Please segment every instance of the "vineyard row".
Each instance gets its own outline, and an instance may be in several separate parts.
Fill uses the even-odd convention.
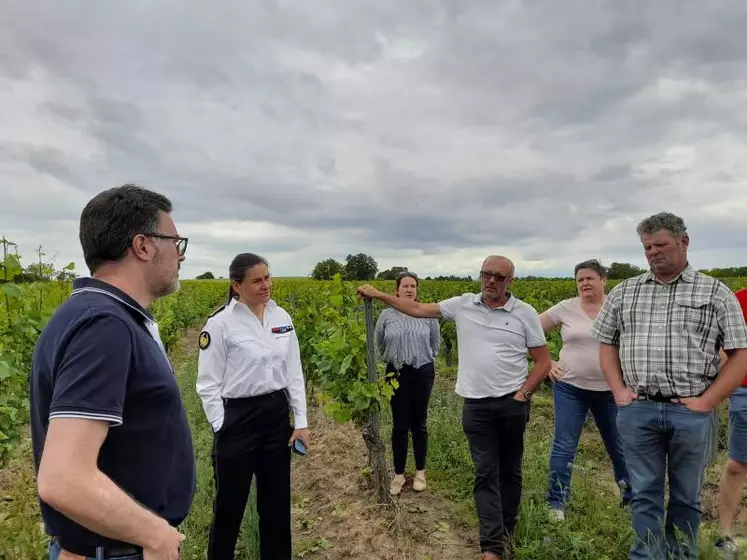
[[[369,383],[366,376],[366,338],[363,305],[355,295],[355,283],[338,280],[329,281],[302,279],[275,279],[272,297],[291,313],[297,330],[306,380],[312,392],[318,389],[328,398],[326,409],[340,421],[351,419],[361,421],[371,409],[383,405],[393,390],[381,374],[377,385]],[[26,285],[2,284],[0,302],[0,467],[4,464],[12,448],[18,443],[29,416],[28,393],[28,374],[35,343],[42,329],[55,310],[71,294],[70,282],[46,282]],[[151,309],[167,348],[175,343],[187,327],[202,323],[210,312],[223,303],[227,292],[227,280],[185,280],[178,292],[155,302]],[[540,312],[559,301],[577,295],[573,280],[516,280],[512,288],[515,294]],[[421,301],[436,301],[460,294],[479,291],[479,283],[421,280],[419,293]],[[443,323],[442,328],[443,348],[448,357],[456,345],[453,323]],[[724,280],[733,290],[747,286],[747,277]],[[392,292],[394,283],[390,281],[374,281],[374,286]],[[551,353],[556,356],[560,345],[556,334],[549,340]]]

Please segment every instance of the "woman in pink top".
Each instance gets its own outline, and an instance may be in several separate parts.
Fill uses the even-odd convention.
[[[553,362],[550,375],[553,385],[555,416],[555,431],[550,460],[550,470],[547,500],[551,509],[551,517],[555,520],[564,520],[564,505],[569,499],[572,466],[587,413],[590,409],[612,462],[615,478],[621,490],[621,501],[623,505],[629,503],[631,497],[627,471],[616,425],[617,406],[602,371],[599,358],[600,344],[590,335],[591,327],[605,299],[606,271],[596,259],[577,264],[574,272],[579,296],[561,301],[540,315],[545,334],[559,327],[563,343],[558,362]]]

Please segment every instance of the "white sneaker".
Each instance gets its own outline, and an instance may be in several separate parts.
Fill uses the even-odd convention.
[[[549,516],[551,521],[557,522],[561,522],[565,520],[564,510],[553,508],[551,508],[549,512]]]

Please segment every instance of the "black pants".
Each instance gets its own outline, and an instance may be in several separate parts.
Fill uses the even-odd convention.
[[[259,519],[260,560],[291,560],[291,502],[290,479],[290,450],[288,444],[292,432],[288,399],[284,390],[267,394],[251,398],[225,400],[224,424],[215,436],[212,458],[216,491],[208,547],[208,560],[233,560],[241,524],[250,491],[252,476],[256,476],[257,500],[257,511]]]
[[[428,436],[427,429],[427,410],[435,376],[434,364],[432,362],[417,368],[405,365],[400,370],[396,377],[399,385],[391,399],[391,406],[393,422],[392,435],[392,446],[395,474],[404,474],[408,448],[409,433],[412,432],[413,448],[414,456],[417,470],[424,470],[426,461]],[[397,371],[392,364],[387,364],[387,372]]]
[[[482,551],[503,555],[507,537],[513,533],[517,518],[522,489],[522,465],[525,428],[529,418],[529,404],[514,400],[513,393],[497,398],[465,399],[463,410],[463,428],[467,437],[475,470],[474,497],[479,520],[480,545]]]

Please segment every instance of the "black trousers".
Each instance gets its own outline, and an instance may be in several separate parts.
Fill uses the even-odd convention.
[[[292,431],[288,398],[283,390],[264,395],[240,399],[225,399],[225,413],[223,426],[215,435],[212,457],[215,487],[215,495],[207,556],[208,560],[233,560],[236,545],[249,494],[252,477],[256,476],[257,500],[261,560],[291,560],[291,519],[290,452],[288,444]]]
[[[396,378],[400,384],[390,400],[393,421],[392,436],[392,446],[395,474],[404,474],[405,470],[408,448],[409,434],[412,433],[413,451],[417,470],[425,470],[428,437],[427,428],[427,411],[435,376],[434,364],[432,362],[416,368],[405,364],[398,372]],[[397,371],[392,364],[387,364],[387,372],[393,372]]]
[[[475,470],[474,497],[479,520],[480,545],[483,552],[493,552],[500,556],[504,554],[507,539],[513,532],[517,519],[522,489],[522,465],[525,428],[529,418],[529,404],[514,400],[512,393],[501,397],[478,399],[465,399],[463,409],[463,428],[467,437]]]

